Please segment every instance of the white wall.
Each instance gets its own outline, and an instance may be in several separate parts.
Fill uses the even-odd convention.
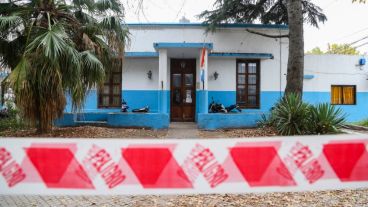
[[[309,80],[304,80],[304,91],[322,91],[329,92],[331,89],[331,85],[357,85],[357,92],[368,92],[368,66],[366,65],[362,67],[358,66],[359,59],[363,56],[339,55],[305,55],[305,75],[314,75],[314,78]]]
[[[183,27],[170,27],[166,28],[162,27],[129,27],[131,35],[131,44],[128,46],[126,51],[139,52],[155,51],[152,43],[163,42],[169,42],[178,43],[187,42],[202,43],[204,42],[209,43],[213,43],[214,47],[212,52],[233,52],[264,53],[279,54],[279,43],[277,39],[264,37],[249,33],[243,28],[225,28],[219,29],[214,33],[205,33],[205,27],[192,27],[187,26]],[[288,31],[282,30],[281,31],[274,29],[258,29],[256,30],[264,33],[277,35],[280,32],[284,33]],[[287,51],[284,46],[283,50]]]
[[[153,44],[160,42],[166,42],[179,43],[183,42],[204,43],[213,43],[214,48],[211,52],[253,53],[269,53],[273,55],[274,59],[269,59],[261,60],[261,91],[278,91],[285,88],[286,76],[282,75],[282,79],[280,84],[280,66],[281,68],[281,74],[286,74],[288,44],[288,40],[284,38],[280,45],[280,39],[269,38],[245,32],[245,28],[222,28],[213,33],[206,33],[204,27],[186,27],[130,27],[131,37],[131,43],[127,50],[133,52],[140,52],[155,51]],[[232,91],[236,90],[235,86],[236,58],[223,58],[209,57],[208,66],[209,90],[226,91]],[[257,29],[259,32],[276,35],[280,32],[283,34],[288,31],[283,30],[269,29]],[[220,74],[218,80],[213,80],[213,74],[216,70]],[[170,51],[180,53],[180,48],[168,51],[168,56],[171,57]],[[199,64],[197,53],[191,58],[197,58],[197,68]],[[168,85],[170,79],[168,73]],[[168,67],[168,72],[171,70]]]
[[[210,91],[235,91],[236,89],[236,59],[232,58],[209,58],[208,75],[209,75],[208,80],[208,86]],[[213,75],[216,71],[219,75],[217,80],[214,80],[214,76]]]
[[[122,76],[122,90],[157,90],[158,80],[158,58],[125,58],[123,65]],[[150,69],[152,72],[152,79],[148,79],[147,73]]]

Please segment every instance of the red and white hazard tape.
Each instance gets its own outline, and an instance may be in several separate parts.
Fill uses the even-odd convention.
[[[242,139],[190,140],[178,140],[174,139],[164,140],[73,139],[36,139],[28,138],[24,139],[14,138],[0,139],[0,194],[36,194],[43,195],[64,194],[68,195],[77,194],[181,194],[204,193],[235,193],[289,191],[317,190],[368,187],[368,137],[339,135],[335,136]]]

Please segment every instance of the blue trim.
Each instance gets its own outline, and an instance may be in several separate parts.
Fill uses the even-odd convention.
[[[314,75],[304,75],[304,79],[313,79],[314,77]]]
[[[107,116],[107,124],[108,126],[119,127],[138,127],[156,129],[166,129],[169,127],[170,117],[169,119],[169,114],[165,113],[109,113]]]
[[[158,43],[154,43],[153,45],[155,49],[164,48],[202,48],[213,49],[213,43],[184,43],[186,42],[180,43],[175,43],[162,42]]]
[[[138,113],[106,112],[87,112],[85,113],[80,113],[76,114],[70,113],[66,113],[60,118],[54,121],[55,125],[60,127],[71,126],[77,126],[82,125],[88,123],[88,122],[92,124],[101,123],[106,126],[115,127],[137,127],[144,128],[161,129],[165,129],[169,127],[169,114],[165,113]]]
[[[208,27],[209,25],[210,24],[198,23],[127,23],[129,24],[125,24],[129,27]],[[288,25],[265,24],[254,24],[234,23],[227,23],[225,24],[218,24],[217,27],[222,28],[259,28],[276,29],[288,30]]]
[[[204,114],[202,113],[198,114],[198,118],[197,122],[198,124],[198,128],[208,130],[224,129],[229,128],[246,128],[255,127],[257,126],[257,122],[260,120],[263,113],[256,113],[249,112],[245,113],[229,113],[225,114],[221,113],[212,113]]]
[[[159,53],[157,52],[125,52],[125,57],[158,57],[159,55]]]
[[[267,53],[226,53],[219,52],[217,53],[211,53],[207,56],[214,57],[232,57],[247,58],[268,59],[272,59],[274,58],[273,54]]]

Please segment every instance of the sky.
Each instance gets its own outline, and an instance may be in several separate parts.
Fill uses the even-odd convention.
[[[368,36],[368,3],[365,4],[351,3],[351,0],[312,0],[312,2],[321,7],[329,20],[317,28],[308,25],[304,25],[305,51],[308,51],[317,46],[326,51],[328,43],[345,43],[349,44]],[[139,0],[123,0],[126,6],[126,16],[125,18],[127,23],[148,22],[177,22],[184,16],[192,22],[203,22],[199,19],[196,16],[205,10],[212,10],[215,0],[143,0],[143,10],[138,10],[137,1]],[[357,48],[361,53],[368,53],[368,44]],[[368,42],[368,38],[367,38],[352,45],[357,46]]]

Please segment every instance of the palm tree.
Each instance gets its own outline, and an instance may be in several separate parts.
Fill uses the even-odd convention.
[[[231,22],[240,23],[247,23],[260,22],[264,24],[289,24],[289,34],[285,35],[269,35],[250,30],[246,31],[267,37],[276,38],[289,38],[289,53],[287,75],[287,83],[285,91],[286,93],[296,93],[302,95],[303,85],[304,61],[304,49],[303,26],[303,22],[318,27],[318,23],[326,21],[327,19],[320,8],[308,0],[231,0],[216,0],[215,5],[217,8],[211,11],[206,10],[198,16],[205,19],[204,23],[209,24],[209,30],[215,30],[216,26],[221,23],[227,23]]]
[[[125,44],[127,40],[128,32],[120,25],[123,20],[123,7],[117,0],[73,0],[69,1],[59,0],[9,0],[5,3],[0,3],[0,56],[3,60],[1,64],[10,67],[12,71],[9,78],[12,86],[15,90],[17,104],[25,118],[35,125],[40,133],[46,132],[52,129],[53,120],[61,116],[66,104],[66,94],[70,95],[74,111],[80,109],[84,102],[87,91],[104,80],[105,72],[114,66],[112,59],[122,60]]]

